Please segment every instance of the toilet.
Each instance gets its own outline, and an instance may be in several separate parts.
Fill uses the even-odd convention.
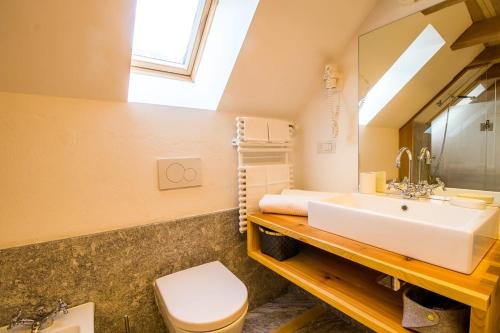
[[[248,294],[246,286],[230,271],[219,261],[215,261],[171,274],[157,279],[154,284],[155,297],[159,310],[170,333],[188,333],[199,332],[222,333],[241,333],[245,317],[248,310]]]

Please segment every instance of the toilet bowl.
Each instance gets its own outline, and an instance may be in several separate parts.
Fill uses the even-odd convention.
[[[246,286],[220,262],[216,261],[171,274],[157,279],[154,284],[155,297],[159,310],[170,333],[189,333],[198,332],[221,333],[238,333],[242,331],[244,321],[248,308],[248,295]]]

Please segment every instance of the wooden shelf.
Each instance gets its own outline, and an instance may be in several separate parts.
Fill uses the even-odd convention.
[[[430,264],[310,227],[305,217],[301,217],[273,214],[254,214],[248,218],[248,253],[251,257],[340,310],[378,332],[408,332],[401,327],[402,309],[401,296],[388,289],[383,290],[373,283],[373,277],[381,272],[471,306],[471,322],[470,333],[483,332],[500,333],[500,241],[496,242],[474,272],[470,276]],[[298,240],[320,250],[308,249],[296,257],[280,262],[260,252],[260,240],[258,232],[258,224]]]
[[[351,262],[338,256],[334,256],[324,251],[310,247],[301,251],[299,255],[281,262],[259,251],[250,251],[249,256],[288,279],[322,300],[378,332],[410,332],[401,327],[402,313],[402,303],[401,292],[395,292],[376,283],[377,278],[381,273]]]
[[[464,303],[485,311],[490,306],[491,296],[495,291],[499,279],[500,271],[500,242],[497,241],[485,258],[471,275],[463,274],[417,260],[330,233],[310,227],[307,222],[308,218],[273,214],[256,214],[249,217],[251,222],[264,226],[306,243],[376,270],[393,276]],[[491,268],[492,264],[498,268]]]

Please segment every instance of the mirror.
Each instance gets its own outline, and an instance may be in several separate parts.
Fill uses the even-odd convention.
[[[460,1],[448,0],[359,37],[359,172],[376,171],[386,171],[388,180],[409,177],[414,184],[420,181],[436,182],[436,176],[445,182],[446,187],[487,191],[500,191],[500,137],[496,133],[500,111],[497,100],[497,81],[500,76],[500,23],[495,14],[500,12],[500,0],[478,1],[474,0]],[[411,162],[404,153],[398,169],[395,160],[401,147],[408,147],[413,157]]]

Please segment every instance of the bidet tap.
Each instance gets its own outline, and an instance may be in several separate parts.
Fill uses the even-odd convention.
[[[31,328],[31,333],[38,333],[42,330],[52,325],[55,317],[61,312],[67,315],[68,311],[68,305],[60,298],[55,305],[54,309],[50,310],[46,310],[44,306],[37,307],[35,311],[35,315],[31,318],[23,318],[21,309],[11,318],[10,323],[7,328],[7,330],[13,329],[18,326],[23,326]]]

